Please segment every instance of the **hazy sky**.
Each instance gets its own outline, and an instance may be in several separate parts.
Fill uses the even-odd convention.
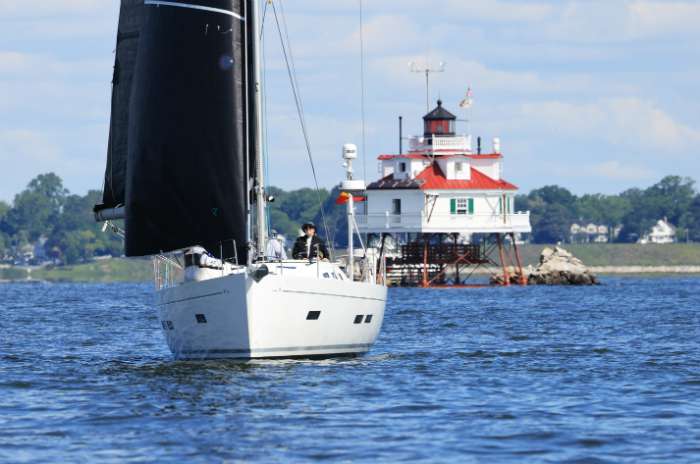
[[[424,80],[409,71],[407,63],[446,62],[446,71],[434,77],[431,94],[442,97],[447,108],[464,118],[457,104],[470,85],[476,102],[469,115],[471,132],[486,139],[501,136],[506,178],[526,190],[555,182],[578,192],[618,192],[628,187],[649,185],[668,173],[700,177],[700,1],[624,0],[539,1],[475,0],[365,0],[367,178],[377,178],[377,154],[397,152],[397,115],[404,115],[406,134],[418,133],[425,108]],[[0,199],[9,200],[35,175],[52,170],[61,175],[70,190],[79,193],[101,186],[106,153],[110,89],[118,7],[118,0],[0,0]],[[359,0],[286,0],[284,4],[314,151],[323,185],[330,186],[341,179],[340,146],[349,140],[362,146],[360,110]],[[280,56],[274,23],[270,20],[266,47],[271,165],[270,183],[287,188],[312,185],[286,74]]]

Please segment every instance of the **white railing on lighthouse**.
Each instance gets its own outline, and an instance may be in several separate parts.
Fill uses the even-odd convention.
[[[516,232],[528,232],[530,228],[530,212],[517,212],[508,214],[498,213],[454,214],[435,214],[429,215],[425,213],[399,214],[384,213],[357,215],[356,219],[360,230],[364,232],[398,231],[405,232],[469,232],[473,233],[482,232],[507,232],[512,230]]]
[[[434,135],[432,138],[432,145],[425,137],[412,137],[410,140],[410,150],[413,151],[429,152],[436,151],[447,151],[472,152],[472,137],[467,135],[453,136],[444,136]]]

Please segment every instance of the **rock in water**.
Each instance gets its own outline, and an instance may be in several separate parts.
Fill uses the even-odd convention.
[[[570,252],[558,246],[553,249],[548,247],[543,250],[540,256],[540,262],[538,266],[528,274],[528,284],[533,285],[594,285],[599,284],[597,277],[587,268],[581,260],[575,257]]]

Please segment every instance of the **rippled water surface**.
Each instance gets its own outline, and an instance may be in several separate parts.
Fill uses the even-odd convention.
[[[190,363],[173,361],[161,336],[148,285],[0,285],[0,462],[236,462],[240,461],[289,462],[321,460],[379,462],[410,461],[441,462],[655,462],[700,463],[700,278],[609,278],[598,288],[526,288],[444,290],[392,289],[383,332],[373,352],[362,358],[313,361],[204,362]]]

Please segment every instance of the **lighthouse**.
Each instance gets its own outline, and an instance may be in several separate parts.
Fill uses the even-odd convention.
[[[388,236],[401,244],[395,255],[388,259],[387,266],[396,284],[429,287],[451,284],[462,285],[475,267],[487,266],[502,272],[504,284],[524,281],[516,237],[531,232],[529,212],[514,211],[514,200],[519,188],[503,178],[503,158],[499,139],[494,139],[490,150],[482,152],[480,138],[475,152],[472,146],[472,135],[456,133],[457,117],[445,108],[439,99],[435,108],[423,117],[423,134],[410,138],[408,153],[383,154],[378,157],[380,178],[366,187],[366,213],[358,216],[360,231],[378,237],[382,249]]]

